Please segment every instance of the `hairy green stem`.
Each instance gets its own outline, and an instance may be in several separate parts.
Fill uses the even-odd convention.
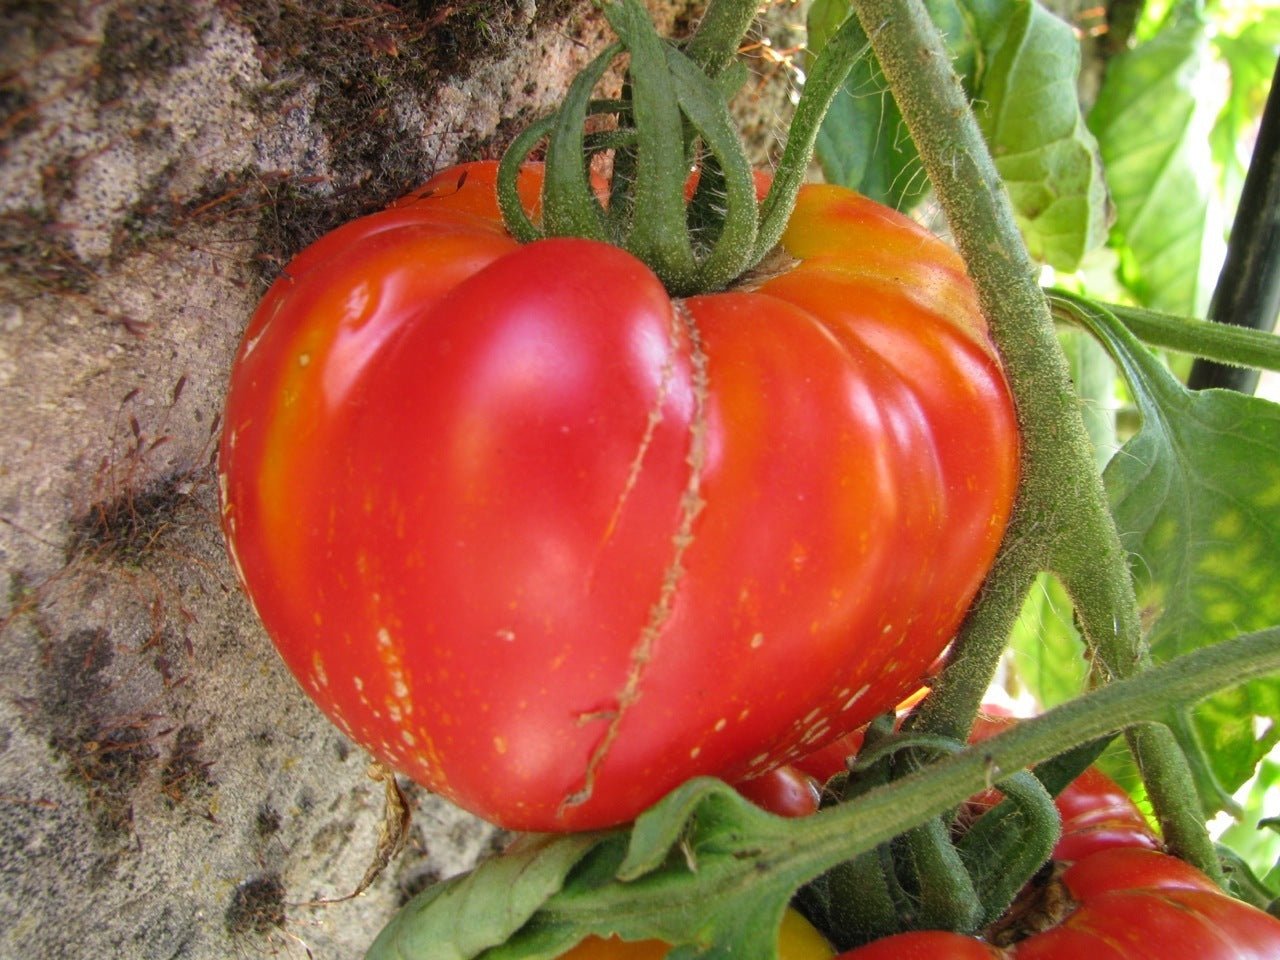
[[[851,17],[828,41],[810,70],[790,125],[783,153],[777,165],[772,185],[760,208],[760,226],[755,259],[762,259],[779,240],[793,211],[797,194],[807,175],[822,121],[853,65],[867,48]]]
[[[754,0],[709,0],[707,7],[693,34],[684,48],[684,52],[701,70],[714,78],[732,62],[738,51],[744,36],[754,20],[759,4]]]
[[[957,740],[965,740],[990,685],[1024,600],[1036,577],[1041,552],[1035,542],[1019,533],[1015,516],[997,559],[949,651],[947,667],[931,685],[933,690],[910,719],[911,729],[935,733]]]
[[[1280,371],[1280,337],[1267,331],[1190,318],[1179,317],[1135,307],[1108,303],[1103,305],[1141,340],[1150,345],[1193,355],[1225,364]],[[1054,304],[1054,294],[1050,290],[1050,302]]]
[[[1061,821],[1052,797],[1037,777],[1027,771],[1021,771],[1001,783],[1004,799],[970,826],[956,845],[973,886],[981,894],[983,911],[972,930],[993,923],[1005,914],[1017,895],[1049,859],[1061,833]]]
[[[994,339],[1004,359],[1023,437],[1023,482],[1005,542],[1028,568],[1005,574],[1017,590],[983,597],[1002,608],[981,617],[992,627],[1011,622],[1031,582],[1032,566],[1056,572],[1072,598],[1085,639],[1112,678],[1127,678],[1148,666],[1133,586],[1120,540],[1111,516],[1067,368],[1033,264],[1019,235],[1010,203],[942,41],[920,0],[854,0],[853,8],[871,42],[973,278]],[[1141,757],[1149,795],[1171,848],[1216,878],[1220,874],[1183,755],[1161,727],[1142,727],[1129,732],[1130,744]],[[1008,635],[965,629],[957,656],[993,664]],[[974,693],[953,682],[936,692],[972,703]],[[955,715],[944,703],[937,713]]]
[[[633,940],[657,936],[680,946],[706,948],[710,922],[723,934],[749,911],[764,912],[777,921],[793,891],[838,865],[868,854],[994,783],[1007,789],[1010,774],[1055,758],[1080,738],[1097,739],[1129,725],[1161,720],[1175,703],[1194,703],[1217,692],[1280,671],[1280,628],[1271,628],[1203,648],[1156,667],[1141,677],[1113,682],[974,745],[804,819],[777,819],[753,807],[722,782],[702,778],[681,786],[641,816],[630,829],[546,839],[530,856],[497,857],[420,895],[389,924],[367,954],[370,960],[421,956],[553,959],[589,934],[616,935]],[[484,930],[458,926],[459,915],[482,918]],[[892,911],[891,892],[884,890],[881,905]],[[683,957],[703,950],[682,949]]]
[[[1280,629],[1272,628],[1204,648],[1153,668],[1142,676],[1107,684],[1037,717],[1023,722],[974,747],[965,749],[849,801],[792,822],[759,848],[736,856],[737,868],[702,878],[695,869],[674,877],[666,869],[576,893],[559,893],[547,900],[539,914],[543,922],[567,922],[582,930],[627,930],[630,936],[653,935],[653,918],[669,913],[672,896],[695,896],[708,910],[735,898],[760,881],[761,871],[783,871],[803,882],[877,847],[1018,770],[1026,769],[1061,753],[1070,742],[1101,737],[1132,725],[1161,721],[1173,703],[1190,703],[1252,679],[1280,672]]]

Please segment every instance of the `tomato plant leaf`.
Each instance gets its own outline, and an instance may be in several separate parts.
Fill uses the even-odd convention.
[[[678,788],[638,818],[630,833],[568,835],[557,839],[546,835],[484,863],[469,874],[433,886],[409,903],[381,933],[365,960],[468,960],[483,953],[485,960],[551,960],[589,934],[636,939],[658,938],[677,945],[668,960],[693,957],[741,960],[775,960],[778,927],[794,890],[809,877],[803,865],[780,865],[791,841],[785,821],[752,805],[722,781],[699,777]]]
[[[721,780],[703,777],[686,782],[638,817],[632,829],[626,853],[615,873],[618,883],[606,890],[587,882],[570,883],[547,913],[569,907],[579,895],[591,905],[592,929],[600,933],[614,933],[626,939],[654,936],[678,945],[667,960],[697,957],[709,960],[776,960],[777,931],[790,896],[810,876],[801,868],[778,865],[786,859],[778,855],[792,843],[787,821],[757,808]],[[648,887],[664,899],[664,908],[639,921],[630,920],[619,907],[636,887]]]
[[[990,52],[990,63],[977,93],[976,112],[996,165],[1012,200],[1015,216],[1030,253],[1036,259],[1064,271],[1075,271],[1087,251],[1101,245],[1106,237],[1106,193],[1096,143],[1081,114],[1075,90],[1080,66],[1080,46],[1070,26],[1034,2],[1013,2],[999,21],[1005,26]]]
[[[854,65],[834,99],[819,130],[814,152],[827,182],[849,186],[878,201],[903,210],[913,208],[929,189],[916,150],[874,56],[868,51]],[[819,53],[833,31],[851,15],[848,0],[815,0],[808,14],[808,47],[811,58]]]
[[[1142,417],[1142,426],[1109,463],[1103,475],[1121,537],[1129,552],[1152,655],[1159,662],[1242,633],[1280,623],[1280,594],[1273,587],[1280,576],[1280,405],[1230,391],[1189,392],[1108,311],[1079,308],[1073,310],[1106,345],[1123,370]],[[1192,760],[1208,813],[1230,805],[1230,794],[1246,781],[1277,738],[1275,724],[1261,736],[1255,732],[1255,717],[1280,719],[1280,683],[1272,678],[1254,681],[1204,700],[1191,715],[1182,717],[1175,730]]]
[[[695,778],[673,791],[638,818],[633,829],[626,859],[619,868],[618,877],[624,881],[633,880],[655,869],[668,860],[673,850],[682,846],[688,850],[695,826],[698,843],[704,846],[715,843],[718,835],[738,836],[750,833],[768,833],[767,826],[776,819],[748,802],[729,786],[713,778]]]
[[[829,110],[818,134],[815,152],[827,182],[852,187],[867,196],[901,210],[910,210],[926,195],[929,186],[916,149],[876,59],[869,49],[854,65]],[[924,0],[931,17],[945,37],[954,66],[966,83],[977,75],[980,53],[970,7],[977,8],[988,0],[976,0],[968,6],[940,0]],[[849,0],[814,0],[807,18],[808,49],[811,57],[818,56],[830,36],[852,15]]]
[[[1209,57],[1203,24],[1189,19],[1164,30],[1143,44],[1111,60],[1097,100],[1089,115],[1089,126],[1097,137],[1116,216],[1113,240],[1121,253],[1121,279],[1143,305],[1175,314],[1203,316],[1216,278],[1217,259],[1212,250],[1222,242],[1221,210],[1211,199],[1210,129],[1217,108],[1203,101]]]
[[[1075,697],[1085,689],[1089,674],[1084,643],[1073,623],[1071,603],[1059,581],[1050,575],[1041,574],[1028,594],[1010,640],[1012,664],[1018,682],[1026,687],[1042,708],[1051,708]]]
[[[969,0],[959,3],[926,0],[926,8],[944,37],[955,68],[974,101],[998,169],[1005,180],[1027,245],[1034,256],[1062,270],[1075,270],[1086,251],[1101,244],[1106,237],[1106,197],[1096,145],[1080,113],[1075,88],[1080,62],[1079,45],[1070,27],[1031,0]],[[917,152],[873,54],[869,52],[852,69],[820,129],[815,152],[828,181],[847,186],[899,209],[909,209],[921,200],[928,189]],[[809,49],[816,56],[837,27],[849,16],[849,0],[815,0],[808,17]]]
[[[1272,755],[1263,760],[1248,788],[1237,793],[1242,802],[1243,809],[1237,820],[1225,829],[1219,838],[1222,843],[1234,851],[1258,872],[1259,879],[1270,889],[1272,898],[1280,897],[1280,825],[1276,818],[1275,796],[1280,792],[1280,756]]]
[[[366,960],[468,960],[488,948],[503,943],[531,917],[561,887],[570,871],[601,839],[601,834],[577,834],[558,837],[538,836],[526,846],[485,862],[476,871],[430,886],[406,905],[385,927],[367,953]]]

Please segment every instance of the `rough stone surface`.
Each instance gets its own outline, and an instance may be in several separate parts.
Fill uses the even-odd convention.
[[[372,0],[82,0],[57,4],[6,3],[0,18],[0,593],[0,960],[357,957],[397,906],[432,879],[465,870],[502,840],[493,830],[406,783],[415,816],[409,847],[360,898],[322,905],[353,890],[374,858],[384,793],[366,774],[367,758],[324,721],[282,667],[235,584],[220,541],[211,465],[228,367],[241,329],[280,263],[326,229],[385,203],[449,161],[497,155],[520,123],[545,112],[606,35],[587,0],[499,0],[394,4]],[[695,0],[650,0],[659,23],[678,32],[699,9]],[[776,115],[786,82],[772,95],[754,85],[739,109],[744,118]],[[772,79],[787,67],[771,57],[757,62]],[[801,17],[791,4],[781,4],[782,20]]]

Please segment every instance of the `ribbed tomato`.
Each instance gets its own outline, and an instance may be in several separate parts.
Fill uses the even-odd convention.
[[[909,693],[951,636],[991,563],[1010,510],[1017,478],[1018,438],[1006,384],[958,255],[912,222],[845,189],[806,187],[770,267],[730,291],[673,301],[647,267],[620,248],[565,237],[518,246],[503,229],[494,201],[492,164],[449,169],[401,205],[341,227],[301,253],[272,287],[248,326],[231,377],[220,463],[224,531],[252,602],[290,669],[332,721],[384,761],[484,818],[515,829],[584,829],[626,821],[692,775],[744,780],[852,730]],[[540,172],[526,168],[521,193],[535,206]]]

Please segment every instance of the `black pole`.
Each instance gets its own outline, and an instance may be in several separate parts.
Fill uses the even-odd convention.
[[[1273,330],[1280,310],[1280,66],[1278,62],[1229,239],[1226,257],[1209,308],[1210,320],[1262,330]],[[1194,389],[1217,387],[1253,394],[1259,380],[1259,371],[1199,359],[1195,360],[1187,384]]]

